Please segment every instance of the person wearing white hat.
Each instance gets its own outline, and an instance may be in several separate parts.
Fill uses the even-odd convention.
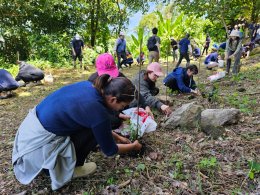
[[[242,41],[240,38],[240,32],[237,30],[233,30],[230,34],[226,44],[225,54],[226,64],[226,70],[227,74],[229,74],[231,65],[231,59],[234,59],[234,63],[232,71],[233,74],[237,74],[240,70],[240,60],[242,52]]]
[[[127,58],[126,57],[126,43],[125,36],[123,32],[121,32],[119,33],[119,37],[116,41],[114,49],[114,53],[117,57],[117,68],[120,69],[122,68],[122,64],[125,64],[123,65],[127,66],[126,63]],[[121,62],[121,58],[123,59]]]
[[[84,47],[84,43],[79,34],[76,34],[74,38],[71,42],[72,51],[73,65],[75,69],[76,67],[76,61],[78,57],[80,64],[80,68],[82,68],[82,64],[83,52],[82,52]]]

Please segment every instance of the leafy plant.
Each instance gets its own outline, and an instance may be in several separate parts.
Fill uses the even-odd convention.
[[[111,177],[107,180],[107,184],[110,185],[114,184],[115,183],[115,179],[112,177]]]
[[[202,171],[206,173],[210,176],[213,176],[215,172],[218,167],[218,163],[216,157],[212,157],[208,158],[204,158],[201,160],[200,161],[198,164],[198,168]]]
[[[183,162],[180,158],[180,156],[175,154],[175,155],[172,156],[169,162],[169,166],[173,167],[172,171],[169,172],[169,174],[171,178],[181,180],[185,178],[184,174],[183,173]]]
[[[249,161],[248,164],[249,162],[250,170],[248,174],[249,178],[253,180],[255,178],[255,174],[260,173],[260,163],[258,163],[254,161]]]
[[[257,103],[257,101],[256,99],[250,100],[250,97],[248,95],[240,96],[241,95],[237,92],[234,92],[234,93],[228,96],[227,99],[229,104],[236,107],[237,108],[238,108],[242,111],[240,112],[246,113],[248,114],[252,112],[252,110]]]
[[[144,171],[146,167],[145,164],[141,163],[139,164],[138,165],[136,168],[138,172],[139,170],[140,172]]]

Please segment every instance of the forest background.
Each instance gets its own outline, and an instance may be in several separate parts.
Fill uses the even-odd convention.
[[[226,32],[227,28],[239,23],[247,25],[251,23],[259,22],[260,2],[256,0],[233,0],[229,1],[223,0],[145,0],[141,1],[137,0],[80,0],[76,1],[66,0],[1,0],[0,9],[0,67],[9,70],[14,76],[17,72],[19,67],[15,65],[19,52],[19,59],[29,61],[33,64],[43,69],[59,67],[67,67],[71,66],[71,49],[70,42],[77,32],[82,36],[86,46],[84,53],[84,63],[88,65],[92,64],[97,55],[107,51],[113,53],[113,49],[116,38],[121,31],[127,32],[127,28],[130,18],[138,11],[142,11],[142,17],[136,29],[143,29],[142,34],[143,39],[142,50],[147,54],[146,41],[151,34],[151,29],[157,26],[162,42],[162,58],[171,55],[167,51],[171,37],[180,40],[186,33],[190,33],[193,43],[202,48],[205,39],[206,33],[209,33],[214,43],[220,43],[226,41]],[[137,58],[140,44],[135,33],[126,37],[128,50]],[[154,12],[148,13],[150,3],[157,3]]]

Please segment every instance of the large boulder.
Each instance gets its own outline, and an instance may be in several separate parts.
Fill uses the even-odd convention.
[[[162,125],[165,129],[167,129],[171,130],[177,128],[175,127],[179,127],[182,129],[192,129],[197,127],[200,125],[201,115],[201,114],[203,107],[199,105],[196,105],[195,102],[190,102],[192,103],[185,104],[181,107],[175,110],[169,117]]]
[[[234,124],[238,122],[240,114],[240,110],[232,108],[230,109],[207,109],[201,112],[201,130],[207,134],[213,136],[211,137],[216,138],[222,135],[224,131],[224,126],[227,125]]]

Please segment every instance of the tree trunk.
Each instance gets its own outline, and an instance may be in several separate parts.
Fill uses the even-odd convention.
[[[95,45],[97,31],[99,22],[100,8],[100,0],[92,0],[90,15],[91,23],[91,46],[94,47]]]

